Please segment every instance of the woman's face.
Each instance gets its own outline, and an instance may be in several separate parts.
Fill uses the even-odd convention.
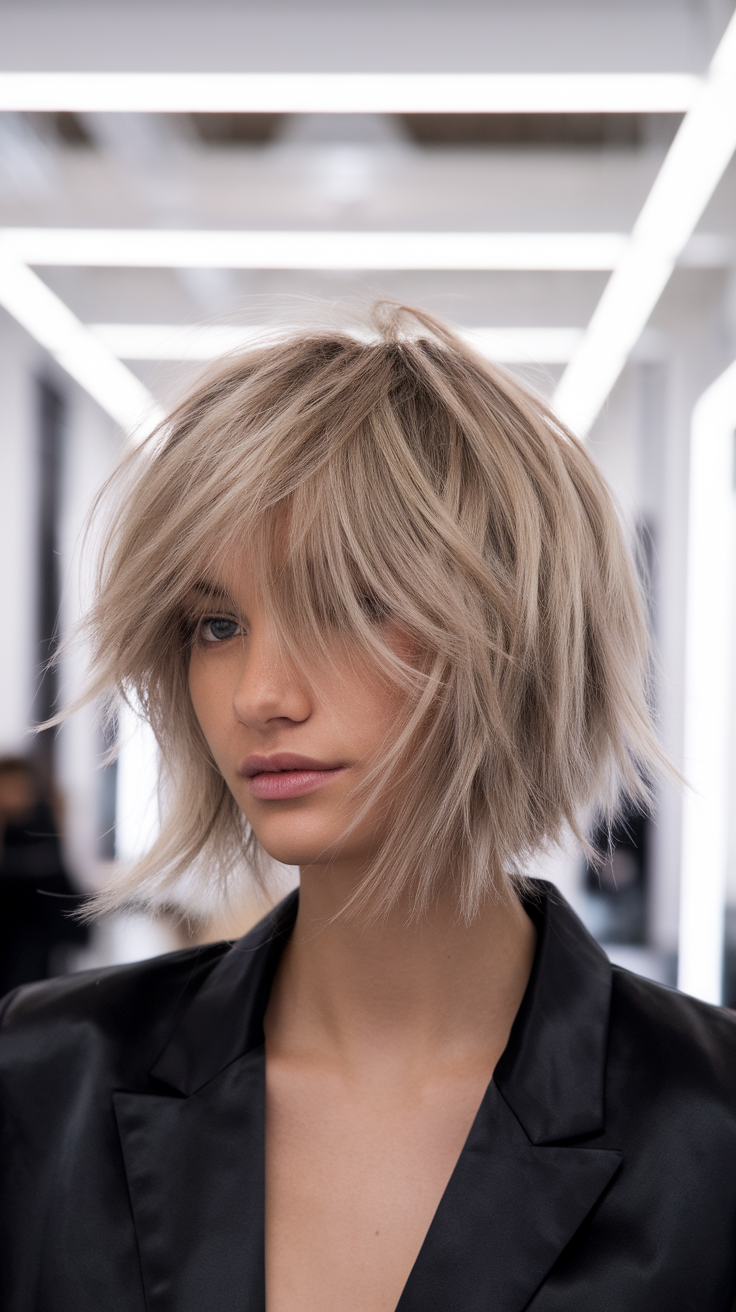
[[[381,754],[401,706],[402,695],[353,649],[335,643],[330,667],[306,680],[296,664],[285,663],[258,594],[242,571],[232,571],[198,606],[198,621],[189,667],[189,686],[194,710],[217,766],[265,850],[278,861],[303,867],[339,860],[362,865],[369,857],[383,827],[376,813],[366,815],[343,842],[344,833],[359,808],[354,792]],[[396,634],[396,649],[406,648]]]

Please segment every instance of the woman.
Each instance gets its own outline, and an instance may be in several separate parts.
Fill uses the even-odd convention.
[[[596,812],[610,817],[622,792],[641,803],[659,756],[646,711],[647,647],[637,584],[610,498],[589,457],[536,397],[483,363],[429,315],[384,309],[371,341],[337,333],[302,333],[254,350],[206,379],[114,482],[116,501],[88,626],[95,661],[89,693],[134,697],[155,730],[164,762],[162,833],[150,854],[99,905],[185,905],[242,884],[245,867],[266,882],[269,860],[300,866],[300,887],[241,940],[20,990],[5,1000],[0,1048],[4,1117],[4,1308],[9,1312],[235,1312],[359,1312],[641,1310],[730,1309],[736,1289],[736,1028],[730,1016],[614,968],[551,886],[523,877],[530,858]]]

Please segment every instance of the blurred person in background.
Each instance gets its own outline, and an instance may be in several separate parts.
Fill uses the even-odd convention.
[[[365,337],[331,331],[297,333],[221,363],[125,463],[110,488],[114,501],[87,633],[93,655],[89,697],[128,697],[153,725],[162,759],[162,827],[152,850],[97,897],[97,908],[209,905],[252,878],[266,884],[272,862],[300,866],[300,885],[243,938],[15,991],[0,1014],[0,1288],[4,1312],[481,1312],[731,1312],[736,1292],[736,1017],[613,966],[552,884],[525,877],[525,863],[572,828],[585,846],[582,817],[596,811],[611,824],[623,794],[643,806],[661,757],[648,711],[649,650],[639,583],[610,494],[590,456],[537,396],[475,355],[446,327],[425,313],[383,306]]]
[[[82,901],[71,885],[64,865],[56,820],[51,803],[41,797],[33,762],[24,756],[2,756],[0,760],[0,996],[21,984],[63,973],[67,967],[69,949],[83,945],[87,940],[88,929],[69,916]]]

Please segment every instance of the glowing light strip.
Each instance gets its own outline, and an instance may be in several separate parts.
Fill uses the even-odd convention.
[[[0,235],[0,244],[28,264],[123,267],[149,267],[266,268],[316,270],[526,270],[603,271],[614,268],[627,244],[625,234],[605,232],[489,232],[259,231],[124,229],[40,229],[4,229]]]
[[[670,277],[678,256],[693,232],[727,166],[736,147],[736,14],[732,19],[715,54],[708,73],[677,134],[634,227],[631,236],[595,310],[582,343],[563,376],[553,401],[559,414],[580,436],[585,436],[597,416]]]
[[[7,253],[0,250],[0,303],[57,361],[128,434],[141,433],[141,425],[152,424],[159,415],[152,397],[143,385],[98,338],[82,325],[73,313],[34,272]]]
[[[482,327],[463,330],[462,334],[469,344],[490,360],[505,364],[522,363],[555,364],[568,362],[583,335],[583,329],[577,328],[551,327],[497,328]]]
[[[133,360],[159,360],[204,362],[244,348],[281,330],[271,327],[243,327],[227,325],[198,325],[190,326],[114,323],[89,325],[89,330],[119,358]],[[575,328],[480,328],[465,330],[464,335],[470,344],[489,358],[502,363],[562,363],[569,359],[584,330]]]
[[[268,334],[270,330],[226,325],[196,325],[190,326],[123,323],[97,323],[88,325],[90,331],[120,359],[186,362],[203,362],[216,359],[228,353],[244,349]]]
[[[153,731],[142,715],[138,715],[126,704],[119,709],[119,747],[117,760],[116,791],[115,852],[118,860],[131,862],[141,858],[152,846],[158,836],[160,826],[158,802],[159,750]]]
[[[31,111],[325,113],[620,113],[685,112],[692,103],[700,80],[693,75],[674,73],[570,74],[434,73],[193,73],[7,72],[0,74],[0,110]]]
[[[734,430],[736,426],[736,361],[701,397],[693,412],[691,436],[687,583],[684,772],[692,790],[684,796],[681,865],[678,987],[711,1003],[721,1002],[729,825],[733,820],[729,803],[730,709],[733,703],[734,602],[736,546],[736,496],[734,492]]]

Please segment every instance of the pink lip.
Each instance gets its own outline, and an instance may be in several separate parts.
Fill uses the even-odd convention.
[[[251,755],[243,763],[239,772],[248,779],[251,795],[262,800],[282,800],[300,797],[312,793],[331,781],[344,766],[331,766],[316,760],[290,753],[277,753],[271,756]]]

